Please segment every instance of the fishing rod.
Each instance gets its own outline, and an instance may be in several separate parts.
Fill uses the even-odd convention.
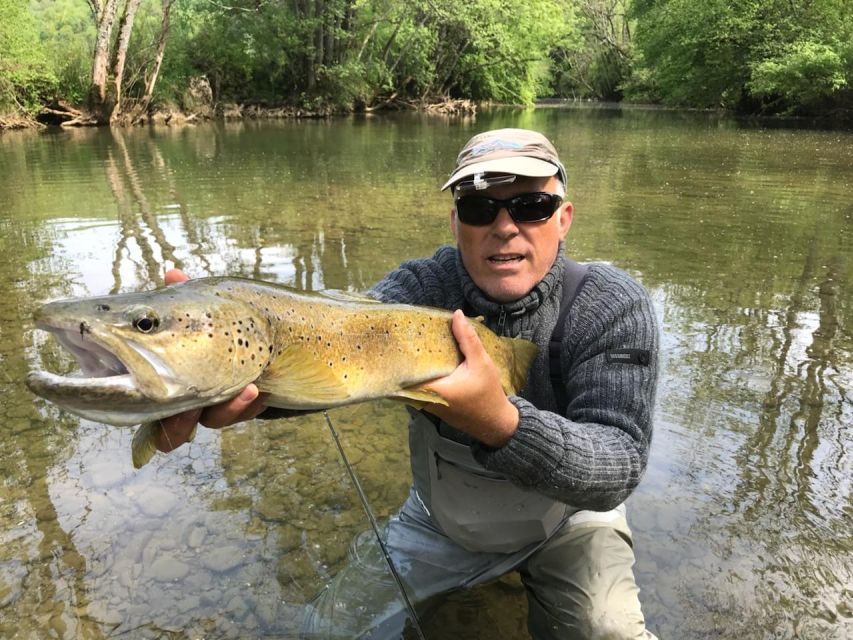
[[[327,411],[323,410],[323,414],[341,458],[359,497],[385,561],[396,583],[410,617],[412,621],[419,640],[427,640],[422,630],[419,619],[412,603],[407,594],[403,581],[396,569],[380,533],[377,521],[370,507],[365,494],[345,453],[337,433]]]

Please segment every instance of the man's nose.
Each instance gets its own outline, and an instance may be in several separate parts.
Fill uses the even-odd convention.
[[[507,208],[505,207],[501,207],[492,226],[494,230],[502,234],[513,234],[518,233],[518,228],[517,224],[511,216]]]

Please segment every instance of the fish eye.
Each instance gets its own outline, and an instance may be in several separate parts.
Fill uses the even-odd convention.
[[[159,328],[160,321],[156,314],[151,310],[145,310],[138,313],[132,320],[132,326],[137,330],[143,333],[151,333],[155,331]]]

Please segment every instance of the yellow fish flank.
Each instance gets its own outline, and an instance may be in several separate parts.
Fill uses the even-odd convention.
[[[45,305],[36,314],[36,327],[49,331],[76,357],[81,369],[80,375],[62,376],[34,369],[26,379],[30,390],[67,410],[92,420],[115,425],[147,423],[134,439],[134,463],[139,467],[152,456],[160,418],[227,400],[253,381],[269,396],[268,405],[295,410],[328,408],[387,396],[419,406],[443,400],[418,388],[421,384],[450,373],[462,360],[450,328],[451,312],[425,307],[382,303],[344,295],[302,293],[280,285],[235,278],[202,278],[152,291],[54,302]],[[538,348],[529,341],[497,336],[477,320],[473,322],[480,339],[500,371],[504,392],[514,394],[522,387]]]

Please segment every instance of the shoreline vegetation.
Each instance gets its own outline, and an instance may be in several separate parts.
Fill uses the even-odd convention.
[[[81,126],[191,123],[214,118],[313,118],[404,109],[449,115],[471,115],[480,104],[533,105],[540,101],[614,103],[719,111],[751,116],[779,116],[845,123],[853,122],[853,23],[848,16],[848,0],[817,0],[793,5],[786,0],[749,3],[713,0],[293,0],[0,0],[0,130],[39,125]]]
[[[75,106],[61,100],[55,100],[43,106],[36,114],[22,113],[0,114],[0,132],[6,130],[44,128],[52,126],[69,127],[166,125],[173,126],[190,125],[212,120],[231,121],[237,120],[294,119],[320,119],[356,113],[372,113],[398,111],[414,111],[426,114],[444,116],[471,116],[476,114],[479,104],[467,99],[445,98],[419,101],[392,100],[376,107],[346,110],[330,105],[312,110],[295,105],[273,105],[254,102],[209,104],[188,112],[174,105],[158,105],[143,113],[136,111],[119,121],[101,122],[83,106]]]

